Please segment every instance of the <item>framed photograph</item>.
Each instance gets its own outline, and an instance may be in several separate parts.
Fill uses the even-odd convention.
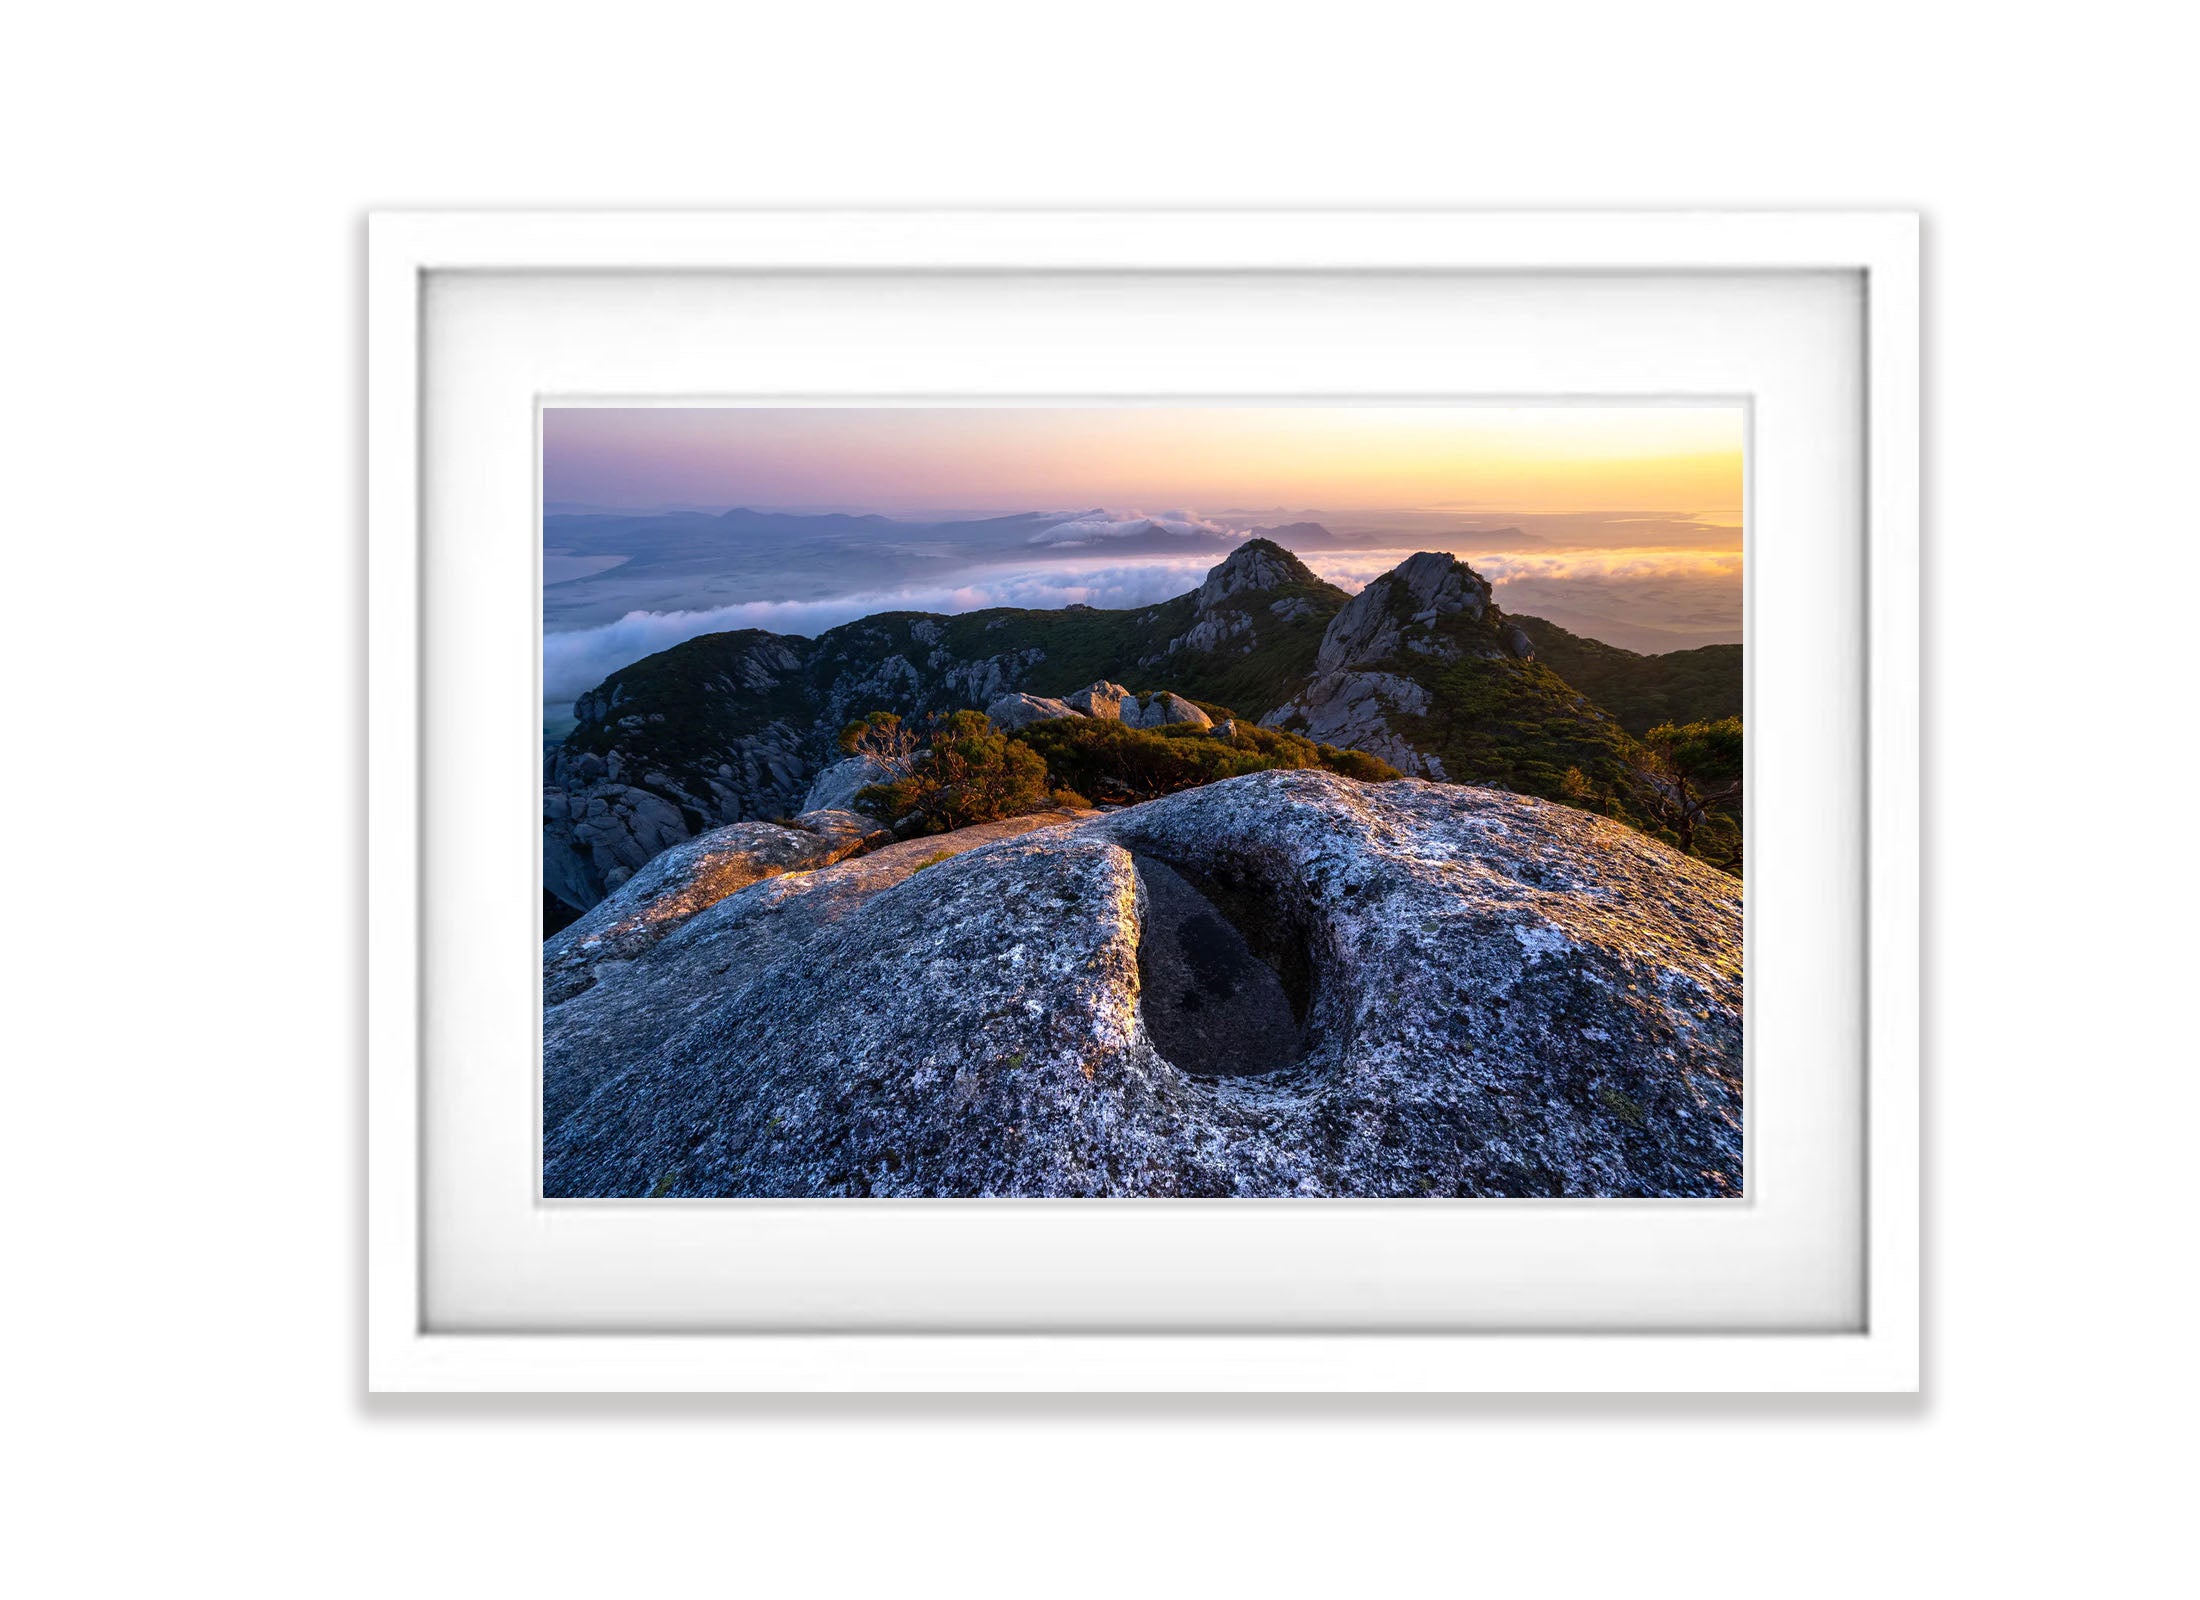
[[[384,214],[370,221],[370,1384],[377,1389],[1893,1390],[1917,1385],[1917,226],[1908,214],[1040,213]]]

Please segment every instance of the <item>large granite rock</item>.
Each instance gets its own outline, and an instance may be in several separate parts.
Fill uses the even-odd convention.
[[[904,769],[869,756],[859,755],[841,760],[825,768],[811,784],[801,804],[801,812],[850,810],[856,795],[865,787],[888,782],[905,774]]]
[[[1122,685],[1106,681],[1100,681],[1064,697],[1062,702],[1074,713],[1096,718],[1120,720],[1125,704],[1136,704],[1135,695]]]
[[[857,851],[864,838],[760,823],[741,823],[718,829],[661,851],[614,894],[544,943],[544,982],[546,1006],[570,998],[593,985],[605,964],[633,962],[684,921],[741,889],[766,878],[828,865]]]
[[[1742,1183],[1741,889],[1738,882],[1603,818],[1494,791],[1414,782],[1367,786],[1322,772],[1266,772],[933,859],[940,842],[922,839],[719,898],[546,1014],[545,1185],[551,1195],[1739,1195]],[[1272,1071],[1220,1077],[1186,1070],[1158,1050],[1142,1012],[1140,856],[1166,865],[1240,931],[1305,1005],[1300,1059]]]
[[[1143,728],[1157,728],[1173,725],[1187,725],[1199,728],[1213,728],[1213,720],[1196,705],[1172,692],[1162,692],[1137,705],[1126,703],[1121,711],[1122,719],[1128,724]]]
[[[1060,699],[1036,696],[1026,693],[1015,693],[996,698],[986,707],[986,714],[996,727],[1012,732],[1040,721],[1051,720],[1084,714]]]
[[[892,832],[877,819],[864,813],[843,809],[818,809],[805,811],[790,819],[793,827],[822,837],[836,844],[845,845],[849,854],[891,842]]]
[[[639,878],[545,945],[544,1097],[546,1130],[558,1127],[582,1100],[656,1050],[696,1016],[715,1008],[731,976],[811,946],[822,931],[887,888],[968,850],[1040,829],[1092,821],[1092,811],[1052,810],[884,847],[816,870],[771,874],[731,894],[716,894],[707,859],[695,846],[669,853]],[[610,1192],[571,1186],[564,1193]]]

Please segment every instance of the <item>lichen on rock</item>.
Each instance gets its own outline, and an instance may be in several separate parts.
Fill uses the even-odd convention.
[[[1314,1196],[1739,1195],[1742,1183],[1741,885],[1617,824],[1559,806],[1483,789],[1416,782],[1366,785],[1319,771],[1254,773],[1098,817],[1085,812],[938,858],[937,837],[742,889],[716,900],[546,1014],[545,1190],[554,1195]],[[1134,853],[1193,873],[1306,995],[1302,1056],[1275,1071],[1222,1078],[1184,1069],[1158,1049],[1140,1013],[1141,905]]]

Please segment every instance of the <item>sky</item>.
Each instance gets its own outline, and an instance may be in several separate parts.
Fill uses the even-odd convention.
[[[1157,505],[1195,507],[1210,513],[1289,506],[1538,512],[1677,512],[1740,519],[1744,414],[1739,406],[1492,406],[926,407],[694,407],[546,408],[543,416],[545,500],[615,508],[698,505],[920,512]]]

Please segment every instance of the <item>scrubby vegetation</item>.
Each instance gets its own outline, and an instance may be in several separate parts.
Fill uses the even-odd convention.
[[[1212,707],[1210,715],[1221,712],[1216,731],[1178,724],[1156,729],[1133,728],[1110,719],[1064,718],[1031,724],[1015,736],[1040,755],[1056,781],[1104,802],[1133,803],[1219,780],[1264,770],[1321,768],[1366,781],[1388,781],[1401,774],[1375,757],[1318,744],[1298,735],[1257,727]]]
[[[1738,872],[1741,866],[1742,840],[1740,821],[1744,773],[1744,728],[1739,716],[1679,725],[1665,723],[1650,729],[1643,740],[1656,832],[1682,850]]]
[[[1285,732],[1254,721],[1309,690],[1325,632],[1348,598],[1278,546],[1245,545],[1281,568],[1262,587],[1211,597],[1203,610],[1196,592],[1130,611],[996,609],[949,616],[883,612],[806,639],[749,631],[701,636],[620,670],[575,702],[576,728],[550,756],[546,781],[585,794],[626,785],[675,806],[691,834],[739,817],[794,809],[838,719],[858,705],[890,704],[841,729],[841,752],[872,757],[894,775],[860,803],[910,837],[1055,806],[1133,803],[1264,768],[1321,768],[1372,782],[1399,776],[1378,758],[1309,741],[1303,708]],[[1446,780],[1497,786],[1607,815],[1738,873],[1742,858],[1740,785],[1741,646],[1732,644],[1647,656],[1579,636],[1536,616],[1458,613],[1432,619],[1414,612],[1406,585],[1389,596],[1398,650],[1354,666],[1407,679],[1426,693],[1424,712],[1384,711],[1389,735],[1434,759]],[[1005,684],[1038,696],[1064,696],[1094,682],[1127,679],[1189,699],[1219,726],[1136,728],[1103,719],[1057,719],[1007,733],[963,706]]]
[[[1397,779],[1401,774],[1378,758],[1235,720],[1225,706],[1202,705],[1219,724],[1214,730],[1184,724],[1143,730],[1106,718],[1070,717],[1047,720],[1004,734],[981,711],[961,710],[937,719],[921,751],[895,715],[875,712],[844,730],[841,747],[853,753],[892,755],[906,739],[913,753],[907,776],[859,791],[855,804],[908,835],[932,834],[1054,807],[1086,810],[1097,801],[1127,805],[1215,781],[1263,770],[1320,768],[1372,783]]]
[[[1542,665],[1471,655],[1452,663],[1409,666],[1430,694],[1429,710],[1423,716],[1394,716],[1391,721],[1415,744],[1436,754],[1451,781],[1482,783],[1603,813],[1641,828],[1648,821],[1640,794],[1641,748],[1623,729]]]
[[[1685,723],[1740,716],[1743,711],[1742,645],[1712,645],[1654,655],[1641,654],[1573,633],[1541,617],[1514,615],[1534,647],[1538,661],[1612,715],[1628,733],[1639,739],[1661,722]]]
[[[935,834],[1043,809],[1052,803],[1047,764],[1026,745],[1002,735],[983,712],[962,709],[937,719],[927,746],[908,774],[887,784],[870,786],[858,792],[855,803],[901,831],[913,834]],[[875,723],[882,714],[875,714],[864,722]]]
[[[844,756],[863,756],[892,769],[904,769],[914,757],[918,747],[917,735],[898,714],[886,711],[874,711],[844,727],[836,743]]]

